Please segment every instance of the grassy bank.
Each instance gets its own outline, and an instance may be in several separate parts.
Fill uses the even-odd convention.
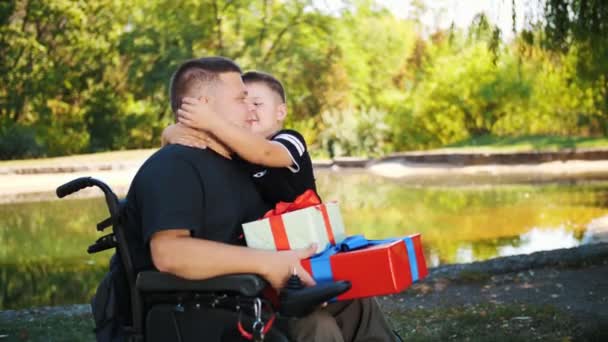
[[[443,341],[448,340],[467,341],[528,341],[532,340],[559,341],[575,340],[589,337],[581,327],[582,322],[578,322],[567,314],[549,306],[541,307],[518,305],[487,305],[411,310],[402,310],[390,313],[389,318],[400,335],[407,341]],[[94,341],[92,332],[93,324],[90,314],[72,316],[55,315],[51,317],[37,316],[16,319],[10,322],[0,322],[0,341]]]
[[[439,150],[446,152],[482,152],[486,153],[515,151],[519,152],[528,151],[555,151],[567,149],[588,148],[608,148],[608,137],[600,137],[596,138],[582,137],[538,136],[506,137],[500,137],[488,135],[466,140],[455,144],[447,145]],[[143,161],[157,149],[138,150],[116,151],[59,157],[21,160],[0,161],[0,167],[38,167],[64,165],[85,165],[89,163],[103,163],[137,161]],[[312,149],[311,154],[314,159],[328,159],[325,151]]]
[[[0,320],[0,341],[55,341],[80,341],[84,342],[89,341],[96,341],[92,332],[94,327],[93,320],[90,314],[69,316],[60,314],[51,316],[45,315],[36,315],[16,318],[10,321],[4,321]]]
[[[604,147],[608,148],[608,137],[578,137],[556,136],[529,136],[507,137],[501,137],[490,135],[486,135],[469,139],[453,144],[445,146],[442,150],[452,150],[456,152],[462,150],[467,150],[474,151],[478,150],[486,152],[487,151],[517,151],[521,152],[528,151],[557,151],[567,149],[592,148],[600,148]]]

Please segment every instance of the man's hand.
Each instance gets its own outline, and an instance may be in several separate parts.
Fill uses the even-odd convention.
[[[178,122],[191,127],[194,128],[207,130],[213,132],[213,130],[217,125],[218,121],[223,119],[214,112],[207,103],[195,98],[185,97],[182,100],[182,106],[177,110]]]
[[[270,255],[265,262],[264,269],[266,270],[260,275],[267,280],[274,289],[279,290],[283,288],[289,278],[293,273],[295,268],[295,273],[299,276],[303,284],[308,287],[313,286],[316,284],[314,280],[311,276],[301,265],[300,260],[309,258],[314,255],[317,247],[313,244],[309,248],[305,249],[285,251],[276,252]]]

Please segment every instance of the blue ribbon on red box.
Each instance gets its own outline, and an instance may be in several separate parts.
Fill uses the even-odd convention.
[[[396,238],[380,240],[368,240],[362,235],[355,235],[347,238],[339,244],[333,245],[328,245],[325,250],[311,257],[310,262],[312,272],[315,279],[320,283],[333,282],[334,280],[329,260],[331,256],[341,252],[346,252],[383,244],[391,243],[396,241],[403,240],[407,250],[413,283],[419,280],[418,265],[413,241],[410,237]]]

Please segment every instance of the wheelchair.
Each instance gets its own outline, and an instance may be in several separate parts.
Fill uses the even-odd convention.
[[[97,231],[102,232],[111,227],[111,232],[99,238],[86,250],[90,254],[115,248],[110,264],[110,270],[103,279],[92,302],[93,313],[96,323],[95,333],[98,341],[154,342],[159,341],[178,342],[194,340],[215,341],[288,341],[287,326],[289,319],[306,316],[323,303],[350,289],[351,285],[347,280],[304,288],[295,275],[290,278],[287,286],[279,296],[270,294],[268,283],[256,274],[238,274],[221,276],[203,280],[188,280],[154,270],[135,272],[133,260],[133,252],[130,248],[125,229],[124,211],[126,200],[120,200],[106,183],[90,177],[81,177],[59,186],[56,190],[57,197],[62,198],[85,188],[95,186],[103,191],[110,216],[97,224]]]

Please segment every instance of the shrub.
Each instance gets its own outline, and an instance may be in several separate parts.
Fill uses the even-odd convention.
[[[35,139],[35,132],[33,128],[29,126],[25,126],[6,121],[1,123],[0,128],[0,160],[31,158],[41,156],[43,151]]]

